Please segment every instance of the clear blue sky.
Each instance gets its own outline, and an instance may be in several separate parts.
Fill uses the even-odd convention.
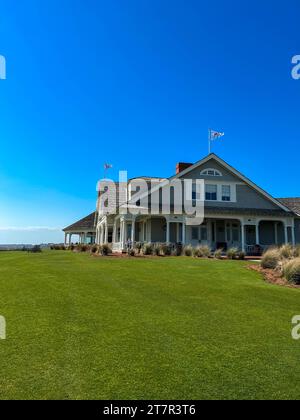
[[[223,141],[214,145],[215,152],[275,196],[299,196],[300,82],[291,78],[291,57],[300,53],[299,0],[276,1],[272,0],[215,1],[185,0],[71,0],[29,0],[25,2],[2,2],[1,7],[0,36],[0,53],[7,59],[7,81],[0,80],[0,243],[50,241],[63,239],[58,229],[95,210],[95,183],[103,174],[102,165],[106,160],[115,166],[110,175],[115,178],[119,169],[127,169],[130,177],[142,175],[167,176],[173,175],[177,161],[195,162],[207,154],[207,128],[211,127],[226,133]]]

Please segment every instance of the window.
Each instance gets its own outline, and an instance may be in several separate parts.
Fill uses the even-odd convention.
[[[217,199],[217,185],[213,185],[207,184],[205,186],[205,199],[209,201],[216,201]]]
[[[209,168],[210,169],[205,169],[202,171],[201,171],[200,175],[213,176],[222,176],[222,173],[219,171],[215,169]]]
[[[192,188],[192,200],[200,200],[201,198],[201,193],[196,191],[196,184],[193,183]]]
[[[222,185],[222,201],[231,201],[231,189],[230,185]]]
[[[192,230],[192,240],[198,240],[199,238],[199,234],[198,229],[197,227],[193,227]]]
[[[200,230],[201,230],[201,234],[200,237],[201,241],[207,241],[207,228],[206,226],[202,226]]]
[[[240,234],[239,236],[240,229],[238,224],[232,224],[232,241],[237,242],[239,242],[240,238],[239,239]]]

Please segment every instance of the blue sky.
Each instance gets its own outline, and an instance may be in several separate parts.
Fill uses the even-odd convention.
[[[142,175],[171,176],[177,161],[195,162],[207,154],[207,128],[212,127],[226,132],[223,141],[214,145],[215,152],[275,196],[299,196],[299,114],[300,82],[291,78],[291,57],[300,53],[299,0],[278,1],[182,0],[115,0],[109,1],[55,0],[47,1],[29,0],[25,2],[6,2],[1,5],[0,36],[0,53],[7,59],[7,80],[0,80],[0,243],[15,242],[42,242],[63,240],[60,228],[95,210],[95,183],[103,174],[103,164],[106,160],[115,166],[109,175],[116,177],[119,170],[127,169],[130,177]]]

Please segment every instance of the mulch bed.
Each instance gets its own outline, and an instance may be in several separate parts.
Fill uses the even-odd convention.
[[[247,267],[252,270],[256,271],[262,274],[266,282],[277,285],[291,288],[295,288],[300,289],[300,285],[294,285],[290,283],[284,278],[282,277],[280,273],[275,270],[262,268],[260,265],[251,265]]]

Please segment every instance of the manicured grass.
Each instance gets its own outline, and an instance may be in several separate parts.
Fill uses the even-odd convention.
[[[300,291],[266,284],[258,273],[248,270],[244,262],[203,260],[188,258],[131,259],[101,258],[61,251],[51,251],[40,254],[14,253],[0,253],[0,315],[5,315],[7,322],[7,340],[0,342],[1,373],[0,386],[0,398],[69,399],[245,399],[270,399],[285,398],[300,399],[300,342],[291,339],[291,318],[300,312]]]

